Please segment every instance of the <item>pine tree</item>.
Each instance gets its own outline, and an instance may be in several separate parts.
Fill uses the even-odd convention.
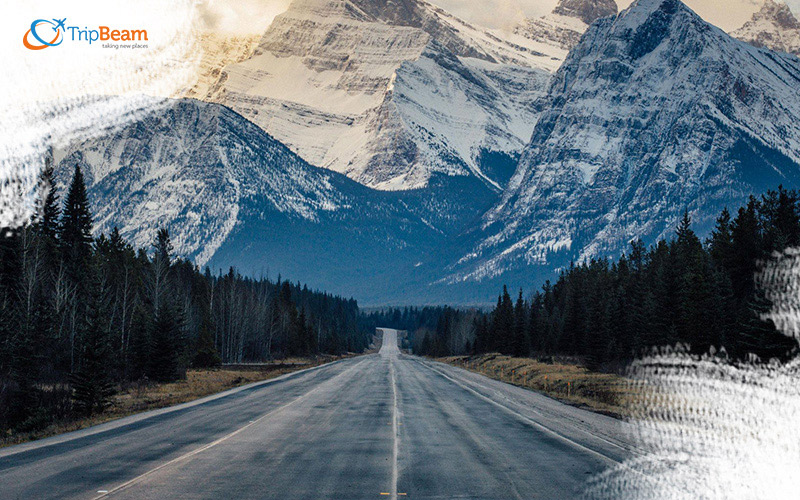
[[[770,190],[762,196],[759,206],[759,214],[764,231],[764,253],[769,254],[776,251],[780,252],[789,247],[797,247],[800,243],[800,226],[797,221],[800,217],[800,207],[798,207],[798,195],[796,191],[789,191],[780,186],[777,191]]]
[[[107,300],[99,282],[100,278],[96,277],[92,286],[86,317],[82,351],[79,362],[79,368],[71,377],[73,405],[78,413],[85,416],[101,413],[111,404],[110,399],[115,392],[110,373],[109,360],[110,350],[107,317]]]
[[[490,338],[488,318],[486,314],[481,314],[475,321],[475,339],[473,343],[473,354],[479,354],[489,352]]]
[[[221,360],[219,353],[215,346],[209,323],[207,320],[203,320],[198,337],[196,353],[191,364],[197,368],[214,368],[220,366]]]
[[[167,303],[162,303],[156,315],[150,336],[148,372],[147,374],[150,379],[160,382],[169,382],[179,379],[179,356],[180,320],[178,312]]]
[[[527,331],[528,309],[523,298],[523,291],[520,289],[517,301],[514,310],[514,327],[512,347],[512,353],[516,356],[527,356],[529,352],[529,348],[527,336]]]
[[[583,271],[580,269],[571,268],[569,272],[564,274],[560,280],[563,284],[563,306],[562,313],[563,323],[557,343],[559,352],[572,354],[576,353],[583,337],[583,327],[585,322],[586,312],[583,307],[583,301],[582,292],[583,279],[577,275]]]
[[[527,337],[529,345],[529,352],[540,352],[543,348],[542,340],[543,335],[541,330],[542,326],[541,318],[543,305],[542,300],[542,294],[537,292],[531,301],[529,312]]]
[[[307,329],[305,311],[303,308],[298,315],[295,309],[291,317],[289,336],[289,351],[291,355],[298,356],[303,356],[307,354],[308,345],[306,345],[307,337]]]
[[[716,221],[716,225],[709,240],[709,249],[710,255],[715,265],[729,273],[733,265],[734,256],[733,253],[733,238],[731,232],[731,215],[727,208],[724,208],[721,214]]]
[[[41,233],[55,243],[59,230],[60,208],[58,204],[58,196],[54,179],[54,170],[51,162],[48,161],[42,173],[39,187],[40,191],[40,208],[39,225]]]
[[[420,345],[419,351],[417,354],[424,356],[428,356],[433,355],[432,341],[431,338],[430,333],[426,331]]]
[[[730,274],[734,295],[739,301],[746,301],[755,291],[754,276],[757,269],[757,262],[763,255],[764,245],[758,213],[758,203],[754,197],[750,197],[746,206],[739,209],[738,214],[732,225],[732,236],[733,246],[732,251],[733,259]]]
[[[80,282],[85,270],[88,266],[89,258],[91,254],[92,232],[92,218],[89,207],[85,183],[80,167],[76,166],[72,180],[67,193],[59,227],[59,242],[62,248],[62,252],[71,277],[75,282]]]
[[[168,296],[170,291],[170,281],[171,257],[172,247],[169,235],[166,229],[162,228],[157,231],[156,239],[154,243],[154,251],[151,269],[151,275],[149,285],[152,304],[154,313],[158,312],[165,300],[168,300]]]
[[[508,291],[507,286],[504,285],[503,292],[498,301],[499,306],[496,311],[493,319],[494,335],[493,343],[496,344],[492,347],[503,354],[513,354],[513,349],[514,315],[514,308],[513,303]]]

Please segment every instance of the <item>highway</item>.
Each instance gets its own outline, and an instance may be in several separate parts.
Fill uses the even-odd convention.
[[[233,390],[190,403],[138,415],[35,442],[0,449],[0,499],[105,499],[344,499],[567,499],[579,496],[587,478],[631,456],[622,423],[468,371],[401,353],[395,330],[383,329],[383,343],[379,353],[350,358]]]

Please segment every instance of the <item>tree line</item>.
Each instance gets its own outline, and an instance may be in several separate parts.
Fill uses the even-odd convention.
[[[438,356],[457,354],[496,352],[518,356],[571,355],[581,357],[592,367],[622,366],[644,350],[658,346],[687,346],[694,353],[716,352],[734,359],[785,359],[797,352],[797,341],[778,332],[771,320],[762,319],[771,306],[757,286],[756,277],[760,264],[774,253],[800,244],[800,206],[798,193],[781,187],[758,198],[752,196],[733,218],[727,209],[722,211],[710,236],[704,242],[692,231],[690,216],[685,213],[672,240],[663,240],[647,249],[641,241],[634,241],[628,253],[617,260],[596,259],[563,269],[555,283],[547,281],[541,289],[526,298],[521,289],[514,298],[505,286],[491,312],[440,309],[438,317],[421,327],[407,321],[405,325],[416,329],[417,353]],[[403,319],[403,311],[386,312],[386,320]],[[464,332],[465,321],[471,323],[468,332]]]
[[[223,363],[256,362],[288,357],[364,351],[372,337],[358,329],[358,306],[356,301],[318,292],[287,281],[243,277],[233,269],[216,275],[174,255],[168,231],[159,229],[151,249],[135,248],[123,239],[116,228],[108,235],[93,236],[93,224],[83,174],[77,166],[62,205],[53,183],[53,169],[48,165],[40,181],[37,217],[22,228],[1,230],[0,245],[0,430],[32,431],[57,420],[103,412],[118,384],[140,380],[164,382],[183,378],[188,367],[213,367]]]

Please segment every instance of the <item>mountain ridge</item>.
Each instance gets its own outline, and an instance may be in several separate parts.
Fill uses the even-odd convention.
[[[732,36],[760,48],[767,48],[774,51],[790,53],[800,57],[800,23],[786,4],[782,2],[778,3],[772,0],[765,0],[763,5],[744,26],[730,33]]]
[[[503,183],[484,172],[478,159],[484,150],[516,156],[528,140],[538,112],[527,103],[542,92],[556,64],[551,56],[503,39],[497,33],[471,25],[422,0],[404,0],[400,2],[370,2],[362,0],[295,0],[286,12],[275,18],[250,58],[224,68],[218,81],[202,99],[227,105],[280,140],[311,164],[341,172],[369,187],[386,190],[423,188],[433,174],[474,176],[499,192]]]
[[[523,266],[539,266],[620,254],[631,240],[640,237],[648,243],[669,235],[685,207],[690,210],[701,233],[712,224],[711,216],[725,205],[736,206],[749,194],[782,182],[788,187],[800,185],[800,103],[793,99],[800,79],[800,60],[749,46],[711,26],[678,0],[638,0],[616,17],[595,22],[555,76],[541,105],[545,110],[501,201],[484,217],[482,243],[460,260],[460,269],[451,275],[450,281],[477,280],[498,275]]]

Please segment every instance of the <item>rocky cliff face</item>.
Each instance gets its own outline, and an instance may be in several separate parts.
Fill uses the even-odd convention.
[[[243,61],[251,55],[260,39],[260,35],[227,35],[212,33],[201,33],[197,39],[199,58],[200,56],[197,79],[191,87],[180,91],[175,95],[169,97],[177,97],[202,98],[208,94],[212,85],[218,81],[222,70],[225,66]]]
[[[584,22],[586,25],[590,25],[599,19],[618,14],[618,8],[614,0],[560,0],[552,14],[577,18]]]
[[[541,105],[545,109],[501,202],[484,217],[484,241],[460,262],[464,269],[452,279],[479,279],[494,276],[514,268],[577,259],[619,254],[634,237],[648,241],[670,236],[679,215],[688,207],[699,229],[707,228],[723,205],[735,207],[747,196],[779,185],[796,186],[800,184],[800,62],[797,58],[752,47],[707,24],[679,0],[639,0],[617,17],[595,22],[555,76]]]
[[[757,47],[761,47],[776,51],[789,53],[800,56],[800,23],[785,3],[778,3],[772,0],[766,0],[762,8],[741,28],[731,33],[731,36],[749,43]]]
[[[275,19],[248,60],[224,68],[217,82],[204,98],[227,105],[281,141],[311,164],[338,171],[365,185],[379,189],[398,190],[424,187],[433,174],[474,176],[498,191],[503,181],[484,171],[479,159],[483,151],[489,150],[511,155],[519,153],[530,135],[538,113],[530,102],[542,92],[550,74],[545,70],[557,67],[550,56],[500,38],[493,32],[476,28],[420,0],[389,2],[358,0],[295,0],[288,11]]]
[[[577,45],[581,37],[591,24],[599,19],[618,14],[618,8],[614,0],[560,0],[551,14],[538,18],[527,19],[515,28],[514,33],[533,41],[568,51]]]

